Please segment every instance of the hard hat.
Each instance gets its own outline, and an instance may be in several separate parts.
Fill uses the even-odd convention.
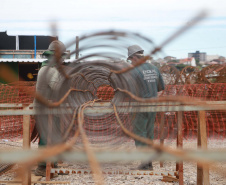
[[[143,52],[145,51],[139,46],[137,45],[131,45],[133,46],[129,46],[128,49],[128,58],[134,54],[140,51]]]
[[[65,53],[66,51],[66,47],[65,46],[61,41],[55,40],[56,41],[52,41],[49,46],[48,49],[50,51],[55,51],[57,47],[60,49],[61,54]]]

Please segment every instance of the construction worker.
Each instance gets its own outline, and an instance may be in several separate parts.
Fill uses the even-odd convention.
[[[139,91],[133,93],[138,96],[142,98],[152,98],[157,97],[159,91],[165,90],[164,89],[164,84],[163,79],[157,67],[146,61],[146,62],[135,68],[130,72],[132,72],[132,76],[135,78]],[[156,114],[155,112],[143,112],[139,113],[136,113],[135,119],[133,121],[134,133],[142,137],[147,138],[153,140],[154,138],[154,125]],[[133,45],[128,47],[128,60],[130,60],[132,64],[133,65],[137,64],[144,56],[143,52],[145,51],[139,46],[137,45]],[[149,162],[141,163],[138,167],[139,170],[153,170],[153,168],[152,161],[147,161]],[[147,144],[143,143],[138,140],[135,140],[135,143],[136,147],[147,147]]]
[[[65,45],[61,42],[57,40],[56,40],[52,42],[51,42],[48,48],[48,50],[43,53],[43,56],[47,58],[47,60],[43,62],[41,67],[38,73],[36,87],[36,92],[43,96],[46,100],[51,101],[49,102],[54,101],[54,99],[53,92],[58,90],[57,88],[57,84],[60,80],[61,76],[57,68],[57,66],[55,62],[53,62],[53,58],[56,51],[60,52],[60,53],[62,57],[66,54],[66,49]],[[41,103],[36,99],[34,101],[34,106],[38,113],[35,118],[36,122],[36,126],[38,131],[39,137],[39,148],[43,147],[47,145],[47,139],[48,141],[48,145],[50,144],[51,145],[56,144],[61,142],[60,118],[56,116],[52,116],[51,119],[52,122],[51,135],[49,133],[49,129],[48,127],[50,119],[48,115],[49,114],[45,114],[44,109],[47,107]],[[40,162],[39,164],[38,162],[38,167],[35,171],[35,175],[38,176],[46,176],[46,162]],[[57,163],[54,163],[54,167],[56,167]]]

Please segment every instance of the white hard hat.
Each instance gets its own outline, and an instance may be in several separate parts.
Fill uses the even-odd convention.
[[[66,52],[66,47],[65,46],[61,41],[55,40],[56,41],[52,41],[49,46],[48,49],[50,51],[55,51],[56,48],[59,47],[60,51],[62,54]]]
[[[129,46],[128,49],[128,58],[134,54],[141,51],[141,52],[145,52],[144,51],[140,46],[136,45],[131,45],[133,46]]]

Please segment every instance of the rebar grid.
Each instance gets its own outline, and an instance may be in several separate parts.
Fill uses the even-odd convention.
[[[22,163],[23,168],[17,172],[21,174],[36,162],[47,159],[52,156],[58,155],[72,148],[78,141],[80,135],[91,168],[93,177],[96,184],[104,184],[104,180],[98,163],[93,152],[92,144],[87,137],[91,137],[95,138],[99,133],[103,134],[110,126],[114,131],[106,137],[114,138],[113,143],[109,147],[121,144],[121,140],[118,140],[115,136],[115,130],[121,130],[122,137],[125,137],[124,133],[134,139],[136,139],[148,144],[160,154],[165,152],[183,160],[187,160],[197,162],[199,166],[209,168],[213,161],[207,160],[197,157],[190,157],[183,149],[174,149],[161,145],[153,144],[152,140],[140,137],[131,132],[131,123],[136,115],[128,113],[129,105],[134,102],[158,103],[161,102],[176,102],[182,105],[192,105],[207,106],[206,102],[195,98],[167,96],[153,99],[144,99],[139,96],[143,85],[139,79],[134,79],[132,74],[134,69],[144,63],[152,57],[152,55],[160,51],[173,40],[205,16],[205,13],[201,13],[184,26],[158,46],[156,47],[150,39],[135,33],[111,31],[91,34],[80,37],[80,49],[71,52],[70,55],[80,52],[88,53],[86,55],[76,60],[67,66],[62,66],[63,60],[60,55],[59,48],[56,51],[54,56],[50,62],[50,65],[55,65],[59,72],[59,81],[54,85],[50,100],[43,96],[43,92],[31,92],[17,84],[18,89],[23,93],[29,93],[33,95],[38,102],[35,108],[37,115],[37,126],[38,132],[47,140],[49,140],[51,145],[46,148],[39,151],[37,156],[35,156]],[[166,75],[167,80],[167,84],[186,83],[190,83],[200,81],[208,83],[212,83],[209,78],[213,77],[212,73],[217,71],[211,67],[210,67],[197,74],[198,78],[194,80],[194,75],[190,75],[190,71],[197,73],[193,68],[183,70],[180,75],[174,67],[164,66],[161,72]],[[135,43],[141,45],[149,52],[137,65],[133,66],[123,61],[117,60],[123,56],[122,51],[125,52],[128,44]],[[86,107],[91,106],[95,101],[111,101],[114,108],[113,113],[83,114]],[[225,79],[225,67],[219,66],[217,74],[214,78],[221,81]],[[51,108],[57,107],[61,108],[58,113],[52,113],[46,116],[44,111],[46,107]],[[6,74],[10,71],[4,65],[4,73],[2,73],[9,82],[14,81],[13,77]],[[84,125],[85,120],[94,119],[94,129],[92,130],[90,125]],[[110,96],[107,94],[100,95],[100,88],[110,89]],[[120,107],[120,102],[128,102],[128,107]],[[109,47],[115,51],[98,52]],[[44,85],[48,86],[44,75],[42,81]],[[74,41],[66,45],[69,47],[76,43]],[[96,58],[102,58],[102,60],[88,61]],[[88,50],[97,49],[97,51],[89,53]],[[49,120],[53,120],[51,130]],[[120,123],[119,127],[111,123]],[[68,109],[63,108],[66,103]],[[142,107],[134,107],[138,110]],[[64,113],[60,111],[64,109]]]

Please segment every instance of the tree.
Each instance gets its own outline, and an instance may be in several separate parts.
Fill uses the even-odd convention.
[[[188,65],[183,64],[180,64],[175,66],[178,70],[182,71],[183,68],[187,66]]]
[[[195,59],[196,63],[197,66],[201,66],[199,59]]]

